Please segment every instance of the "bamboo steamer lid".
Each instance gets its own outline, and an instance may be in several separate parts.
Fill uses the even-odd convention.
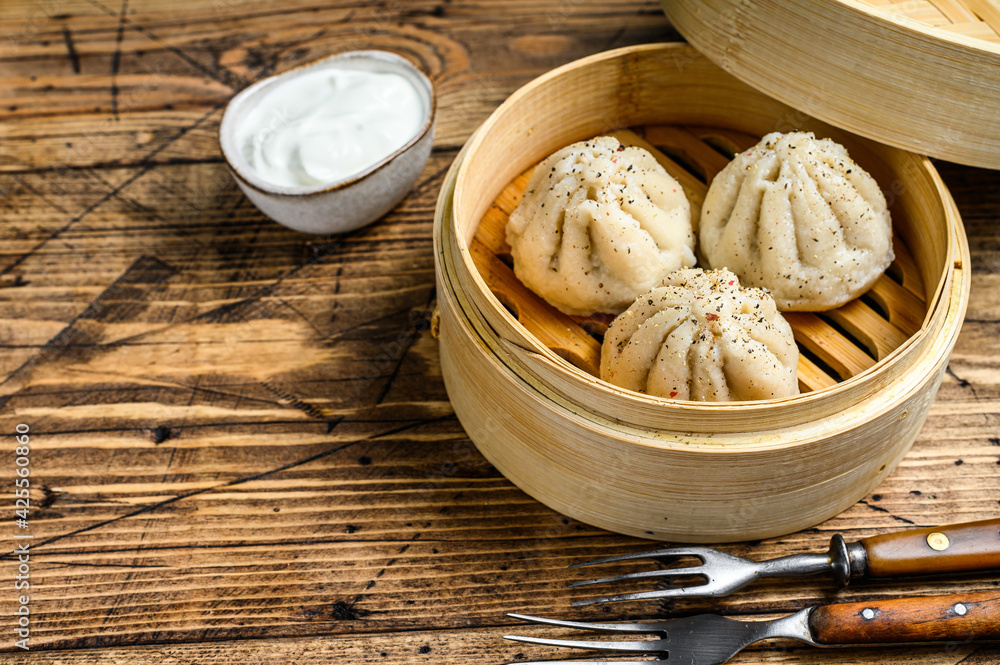
[[[969,293],[968,246],[955,204],[929,159],[851,134],[803,114],[739,81],[686,44],[653,44],[600,53],[551,71],[512,94],[474,134],[453,163],[438,197],[434,233],[442,374],[457,416],[478,448],[505,476],[537,500],[575,519],[614,531],[647,538],[687,542],[720,542],[761,538],[797,531],[838,514],[871,491],[901,460],[923,426],[960,328]],[[484,221],[524,171],[553,151],[572,142],[626,127],[667,127],[716,127],[720,135],[760,136],[788,123],[843,143],[857,161],[894,192],[893,215],[919,278],[920,311],[911,317],[913,331],[875,363],[830,386],[790,398],[740,403],[700,403],[661,399],[617,388],[574,366],[532,332],[494,294],[477,261],[477,244]]]
[[[743,81],[805,113],[874,140],[922,154],[967,165],[1000,169],[1000,6],[991,0],[763,0],[755,3],[736,0],[660,0],[666,15],[685,38],[716,64]]]

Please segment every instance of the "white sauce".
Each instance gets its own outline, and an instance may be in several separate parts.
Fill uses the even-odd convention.
[[[274,184],[288,186],[309,186],[336,182],[357,174],[374,165],[400,148],[416,135],[425,122],[428,111],[417,90],[404,76],[395,73],[329,68],[314,71],[282,81],[270,89],[237,129],[237,141],[247,162],[261,178]]]

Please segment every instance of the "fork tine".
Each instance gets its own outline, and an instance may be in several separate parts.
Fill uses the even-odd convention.
[[[624,651],[644,653],[653,653],[662,650],[662,640],[629,640],[615,641],[593,640],[572,640],[511,635],[504,635],[505,639],[533,644],[550,646],[596,650],[603,650]]]
[[[571,606],[580,607],[603,603],[625,601],[659,599],[671,599],[689,596],[702,597],[710,597],[718,595],[710,590],[706,590],[707,584],[688,586],[642,592],[637,592],[571,602]]]
[[[626,632],[649,633],[663,629],[656,624],[636,622],[616,622],[610,623],[573,621],[553,619],[507,612],[507,616],[529,622],[586,630],[591,630],[615,632]]]
[[[689,556],[697,557],[703,560],[706,555],[706,548],[694,547],[678,547],[642,552],[638,552],[602,558],[589,561],[572,564],[567,567],[572,568],[624,561]]]
[[[667,569],[641,571],[609,577],[587,580],[570,582],[567,586],[571,588],[596,584],[618,582],[636,579],[687,576],[704,575],[706,568],[703,564],[696,566],[690,566]]]

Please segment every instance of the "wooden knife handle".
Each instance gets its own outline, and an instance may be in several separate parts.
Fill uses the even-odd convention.
[[[814,608],[810,615],[809,623],[813,638],[817,643],[830,645],[989,640],[1000,640],[1000,589],[992,591],[942,596],[918,597],[827,605]]]
[[[869,537],[860,541],[866,550],[867,558],[866,576],[876,578],[1000,569],[1000,518],[947,526],[910,530]]]

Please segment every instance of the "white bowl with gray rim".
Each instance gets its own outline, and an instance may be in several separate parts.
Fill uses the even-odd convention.
[[[380,219],[405,197],[423,170],[432,149],[436,110],[433,86],[429,79],[406,59],[394,53],[374,50],[341,53],[314,61],[254,83],[233,97],[225,109],[219,131],[219,143],[224,158],[239,187],[258,209],[270,218],[293,230],[316,234],[330,234],[351,231]],[[248,161],[239,140],[240,127],[254,107],[277,86],[291,79],[324,68],[396,73],[405,78],[414,88],[423,105],[423,121],[415,135],[397,150],[368,167],[343,179],[314,185],[295,186],[276,184],[263,178]]]

